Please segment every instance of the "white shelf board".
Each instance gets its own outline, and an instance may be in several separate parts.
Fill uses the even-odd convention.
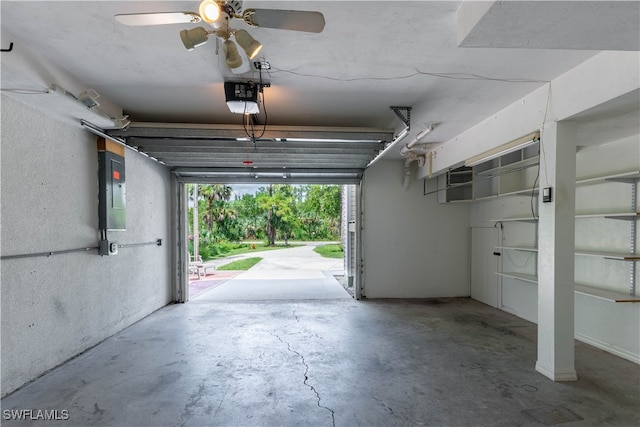
[[[538,278],[537,280],[537,276],[533,275],[519,273],[507,272],[498,272],[496,273],[498,276],[509,277],[507,278],[512,278],[523,281],[537,284]]]
[[[456,188],[468,186],[472,184],[474,182],[470,181],[466,181],[468,182],[454,183],[452,183],[447,186],[446,189],[447,190],[453,189]]]
[[[474,171],[475,176],[483,176],[481,177],[493,176],[496,171],[499,171],[500,167],[498,166],[488,169],[476,172]]]
[[[589,256],[603,258],[626,261],[640,261],[640,254],[620,253],[597,251],[576,250],[575,255]],[[538,249],[534,247],[518,246],[496,246],[496,249],[509,250],[521,251],[528,252],[538,252]]]
[[[538,218],[528,217],[514,217],[512,218],[491,219],[490,221],[493,222],[538,222]]]
[[[640,302],[640,297],[635,296],[628,294],[597,288],[590,286],[578,284],[575,284],[574,292],[577,293],[591,296],[612,302],[618,303],[627,302]],[[537,284],[537,276],[518,273],[496,273],[497,275]]]
[[[587,214],[577,214],[575,218],[604,218],[613,219],[630,220],[634,220],[640,218],[640,212],[628,212],[626,213],[609,213]]]
[[[525,196],[537,196],[539,192],[539,188],[537,187],[533,189],[531,188],[520,190],[518,190],[510,192],[500,193],[499,196],[508,196],[512,195]]]
[[[576,255],[589,256],[604,258],[617,260],[628,261],[640,260],[640,255],[636,254],[626,253],[619,253],[596,251],[590,251],[576,250]]]
[[[539,161],[537,156],[530,158],[526,159],[516,162],[502,166],[501,167],[501,172],[503,171],[507,172],[515,170],[519,170],[539,165]]]
[[[474,198],[474,201],[479,201],[493,199],[499,197],[497,194],[493,194],[491,195],[483,196]]]
[[[514,171],[531,167],[539,165],[538,156],[522,160],[511,163],[510,164],[497,166],[492,168],[476,172],[475,175],[485,177],[490,176],[494,176],[496,177]]]
[[[497,246],[496,249],[511,250],[521,251],[530,252],[538,252],[538,249],[533,247],[529,247],[511,246]]]
[[[575,292],[578,293],[592,296],[598,298],[613,302],[619,303],[624,302],[640,302],[640,297],[633,296],[629,294],[625,294],[620,292],[611,291],[580,284],[575,284]]]
[[[589,185],[603,183],[610,180],[613,181],[617,179],[627,179],[631,180],[636,179],[640,179],[640,171],[632,171],[630,172],[620,173],[603,176],[599,176],[590,178],[585,178],[577,180],[576,183],[577,186]]]

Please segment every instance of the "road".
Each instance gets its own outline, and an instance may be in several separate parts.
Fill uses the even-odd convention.
[[[323,257],[313,251],[314,247],[324,243],[313,242],[300,246],[279,250],[255,252],[213,261],[206,263],[218,266],[228,263],[232,260],[258,256],[264,259],[249,270],[230,278],[218,286],[204,292],[192,299],[200,301],[208,300],[227,301],[272,300],[296,300],[319,299],[352,298],[333,275],[343,275],[343,260]]]

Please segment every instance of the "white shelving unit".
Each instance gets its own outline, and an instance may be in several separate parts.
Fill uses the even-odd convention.
[[[442,203],[462,202],[471,200],[473,196],[473,191],[472,168],[462,167],[454,170],[450,170],[445,174],[438,177],[438,200]]]
[[[622,292],[609,290],[587,285],[575,283],[575,293],[594,297],[617,303],[626,302],[640,302],[640,296],[636,296],[636,279],[635,275],[636,263],[640,258],[636,248],[637,234],[637,222],[640,217],[640,212],[630,211],[631,212],[585,213],[576,215],[576,219],[598,218],[605,219],[631,221],[630,241],[632,245],[628,253],[605,251],[576,249],[575,256],[593,257],[630,263],[630,287],[628,295]],[[640,180],[640,171],[630,171],[632,172],[618,173],[604,176],[592,177],[578,180],[575,185],[579,186],[594,185],[609,182],[618,182],[632,185],[632,195],[631,206],[635,211],[637,202],[637,187]],[[509,278],[529,283],[539,283],[536,275],[505,271],[495,273],[499,276]],[[533,253],[537,254],[538,250],[536,246],[514,245],[495,246],[498,251],[512,251]],[[536,243],[537,241],[537,219],[532,216],[517,217],[496,219],[490,221],[497,223],[524,222],[536,224]],[[509,194],[537,194],[537,189],[531,190],[516,190]],[[486,170],[487,174],[496,168],[492,167]]]
[[[508,195],[537,195],[537,190],[534,185],[537,174],[536,168],[539,164],[539,144],[532,145],[472,167],[462,167],[450,170],[445,174],[438,176],[438,201],[442,203],[468,202],[485,200]]]

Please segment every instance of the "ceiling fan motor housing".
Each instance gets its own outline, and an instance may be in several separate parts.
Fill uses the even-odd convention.
[[[259,110],[257,98],[258,96],[258,85],[253,82],[239,82],[227,81],[224,84],[226,102],[231,112],[241,114],[258,114]]]

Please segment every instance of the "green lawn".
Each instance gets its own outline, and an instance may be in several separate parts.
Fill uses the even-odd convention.
[[[221,266],[216,269],[220,270],[236,270],[234,271],[243,270],[248,270],[263,259],[263,258],[257,257],[249,258],[238,260],[232,262]]]
[[[331,258],[344,258],[344,252],[342,246],[337,244],[328,244],[326,245],[318,246],[314,248],[314,251],[324,257]]]

